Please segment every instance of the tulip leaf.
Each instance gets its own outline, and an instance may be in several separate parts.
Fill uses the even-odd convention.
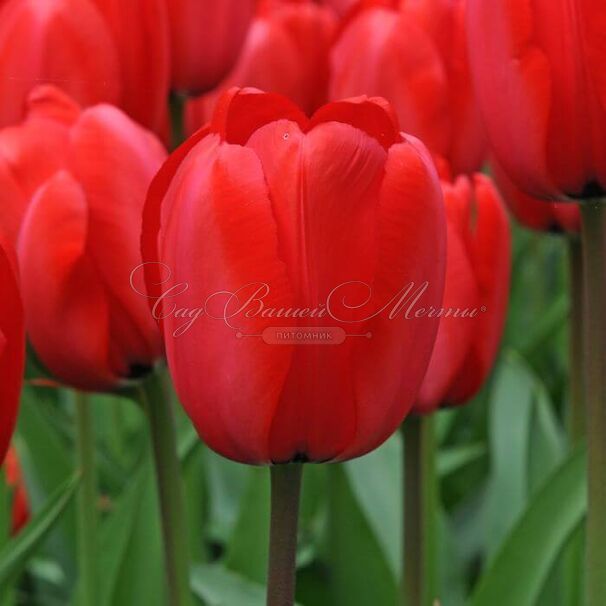
[[[528,496],[528,467],[530,436],[535,388],[534,378],[528,371],[522,360],[512,352],[504,356],[497,373],[490,402],[489,421],[491,471],[485,521],[486,548],[489,556],[493,555],[525,507]]]
[[[384,444],[376,450],[365,456],[345,464],[344,468],[348,477],[351,489],[362,511],[386,558],[394,577],[398,575],[400,568],[401,549],[400,545],[402,517],[402,474],[401,470],[403,457],[401,439],[398,432]]]
[[[265,580],[268,558],[268,543],[270,515],[270,485],[268,467],[251,468],[248,487],[242,499],[240,512],[230,541],[228,545],[225,561],[226,567],[235,572],[240,573],[250,580],[261,582]]]
[[[27,526],[14,538],[6,544],[0,553],[0,595],[18,577],[30,559],[61,517],[74,496],[79,483],[79,476],[72,476],[64,485],[57,489],[42,509]]]
[[[329,551],[333,598],[330,603],[334,606],[367,606],[371,604],[395,604],[397,595],[397,582],[388,556],[369,519],[365,510],[357,498],[345,466],[331,465],[329,469]],[[374,486],[366,488],[368,493],[372,492]],[[398,541],[400,536],[394,536],[394,542]],[[397,508],[397,503],[392,505]]]
[[[226,569],[220,565],[199,565],[194,567],[191,576],[191,584],[192,590],[197,597],[204,601],[206,606],[265,606],[266,600],[266,589],[264,585],[250,581],[235,573]]]
[[[585,447],[580,447],[562,464],[536,494],[500,549],[487,572],[481,578],[470,602],[470,606],[534,606],[556,560],[572,534],[582,521],[586,510],[586,494]]]

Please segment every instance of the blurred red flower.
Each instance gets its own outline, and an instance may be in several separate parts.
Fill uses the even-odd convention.
[[[41,360],[55,376],[64,382],[81,389],[102,390],[113,389],[146,371],[161,354],[160,339],[146,304],[130,286],[130,275],[141,259],[138,245],[142,210],[148,186],[166,155],[159,141],[113,106],[101,105],[82,110],[59,90],[47,85],[35,90],[29,98],[29,117],[24,126],[10,129],[10,138],[0,134],[0,148],[12,155],[13,167],[26,200],[18,238],[18,251],[22,293],[29,337]],[[56,156],[43,158],[44,150],[56,150]]]
[[[290,98],[309,115],[327,101],[328,71],[328,52],[336,26],[336,20],[330,11],[315,4],[309,0],[266,0],[261,2],[248,34],[244,47],[234,68],[216,90],[188,103],[186,114],[186,131],[191,134],[209,121],[215,104],[222,93],[233,86],[251,86],[270,92],[280,93]]]
[[[446,280],[443,308],[446,314],[442,318],[430,364],[414,411],[421,414],[431,413],[441,406],[463,404],[475,395],[488,376],[494,364],[506,318],[510,284],[511,262],[511,238],[509,222],[503,203],[491,180],[486,176],[477,174],[472,179],[461,175],[454,183],[443,182],[447,219],[447,257]]]

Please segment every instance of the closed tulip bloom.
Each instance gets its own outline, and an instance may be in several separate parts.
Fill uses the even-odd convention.
[[[511,266],[511,241],[509,221],[502,201],[490,178],[479,174],[471,178],[461,176],[453,183],[443,182],[447,219],[447,266],[442,318],[431,360],[414,412],[421,414],[431,413],[441,406],[451,406],[465,403],[478,392],[493,367],[506,318]]]
[[[222,93],[233,86],[249,86],[286,95],[309,114],[327,101],[328,71],[328,52],[336,26],[336,19],[330,11],[315,4],[310,0],[264,0],[259,7],[236,66],[215,91],[188,103],[186,117],[188,133],[192,133],[209,121],[215,104]]]
[[[421,138],[433,153],[447,158],[455,174],[474,172],[481,167],[485,153],[485,140],[483,127],[472,87],[466,44],[465,19],[466,4],[464,0],[412,0],[400,3],[394,0],[375,0],[361,3],[349,16],[332,51],[330,97],[334,99],[364,93],[385,96],[394,106],[403,129]]]
[[[606,80],[603,67],[606,60],[606,47],[603,33],[606,27],[606,13],[603,2],[596,0],[581,2],[527,2],[507,0],[469,0],[468,22],[470,51],[474,78],[490,141],[499,163],[518,187],[535,196],[557,200],[566,195],[576,199],[603,195],[606,186]]]
[[[309,118],[286,98],[249,89],[233,89],[220,100],[209,128],[192,137],[166,164],[150,190],[144,218],[143,241],[144,259],[164,264],[147,275],[149,294],[159,302],[169,366],[181,401],[205,442],[224,456],[247,463],[342,460],[361,455],[382,443],[399,425],[414,402],[431,353],[438,321],[426,309],[440,304],[443,291],[445,219],[439,182],[427,150],[414,138],[401,134],[385,100],[359,98],[328,104]],[[410,300],[391,317],[390,311],[410,284],[425,286],[416,303]],[[205,312],[185,327],[183,311],[204,306]],[[330,346],[312,337],[318,332],[338,339]],[[234,310],[236,299],[228,293],[238,293],[237,301],[251,304]]]
[[[579,233],[581,229],[581,222],[580,211],[576,203],[562,203],[550,202],[536,198],[527,194],[514,185],[498,163],[493,160],[492,165],[493,177],[498,188],[512,214],[521,225],[537,231]]]
[[[193,94],[208,91],[216,86],[235,64],[243,44],[254,13],[255,0],[166,0],[169,17],[172,61],[172,86],[176,90]]]
[[[10,448],[7,455],[5,463],[6,482],[8,486],[12,491],[12,526],[11,530],[12,534],[16,534],[29,522],[30,514],[29,501],[17,454],[14,448]]]
[[[4,461],[15,426],[24,371],[25,349],[24,318],[16,272],[16,262],[9,246],[0,242],[0,283],[2,287],[2,295],[0,299],[0,384],[2,388],[0,392],[0,465]]]
[[[113,390],[148,371],[161,354],[160,338],[147,306],[130,286],[130,273],[140,264],[139,237],[142,210],[148,186],[166,155],[158,140],[113,106],[104,105],[73,112],[67,122],[65,111],[68,101],[60,91],[46,86],[32,94],[38,101],[38,111],[46,112],[49,119],[58,115],[67,140],[61,165],[37,187],[28,203],[20,229],[18,254],[28,335],[40,359],[55,376],[66,383],[84,390]],[[55,136],[55,131],[41,129],[37,136],[41,140]]]
[[[22,121],[25,101],[33,87],[46,83],[59,86],[84,107],[104,102],[122,106],[136,120],[158,132],[166,126],[166,100],[169,82],[169,60],[168,25],[159,0],[146,1],[141,7],[142,0],[127,3],[108,0],[8,0],[0,10],[0,127]]]

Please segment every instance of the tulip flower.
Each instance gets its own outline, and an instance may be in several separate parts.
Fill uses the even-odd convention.
[[[576,204],[568,202],[557,203],[538,199],[527,194],[515,186],[500,166],[493,160],[492,170],[495,182],[503,198],[513,215],[520,224],[534,230],[556,232],[566,232],[576,234],[580,233],[580,223],[581,219],[579,209]]]
[[[478,174],[471,179],[462,175],[453,183],[443,182],[447,219],[447,259],[446,280],[443,307],[445,314],[442,318],[431,360],[414,411],[421,414],[433,412],[440,406],[463,404],[475,395],[492,369],[506,318],[511,266],[511,240],[509,222],[504,205],[492,181],[486,176]]]
[[[421,138],[434,154],[440,155],[448,160],[454,173],[472,173],[481,167],[485,154],[485,140],[483,126],[473,90],[467,53],[465,22],[466,0],[412,0],[400,3],[394,0],[375,0],[361,3],[346,20],[344,27],[332,51],[330,97],[334,98],[365,93],[384,96],[393,104],[403,129]]]
[[[413,404],[431,353],[438,319],[427,312],[441,303],[445,259],[443,202],[435,168],[422,143],[400,132],[390,107],[381,99],[358,98],[325,105],[310,119],[286,98],[249,89],[232,89],[221,98],[209,128],[199,132],[171,157],[152,185],[144,216],[143,259],[163,264],[147,272],[149,295],[156,298],[155,315],[162,320],[169,366],[182,403],[205,442],[222,455],[246,463],[343,460],[364,454],[379,445],[396,429]],[[391,309],[403,298],[405,305]]]
[[[138,243],[142,209],[148,186],[166,154],[157,138],[137,125],[115,107],[103,105],[81,110],[59,90],[47,86],[35,90],[30,97],[30,112],[46,116],[37,118],[37,138],[26,132],[22,141],[14,134],[16,156],[25,159],[17,171],[27,179],[30,159],[39,157],[39,152],[24,149],[39,142],[46,149],[65,145],[63,153],[40,167],[37,174],[29,176],[33,193],[29,198],[20,228],[18,252],[22,292],[29,337],[40,359],[56,377],[68,384],[84,390],[111,390],[146,372],[161,355],[160,339],[146,305],[130,286],[130,273],[140,262]]]
[[[244,42],[254,12],[255,0],[165,0],[169,16],[172,63],[172,85],[175,90],[191,93],[202,93],[215,87],[234,65]]]
[[[249,86],[286,95],[310,115],[327,100],[328,70],[328,53],[336,25],[336,21],[330,10],[318,6],[310,1],[286,0],[265,0],[259,7],[248,34],[245,44],[235,67],[216,91],[189,102],[186,111],[186,131],[191,134],[209,121],[215,104],[222,93],[234,86]]]
[[[125,2],[106,0],[8,0],[0,10],[0,127],[21,122],[26,98],[34,86],[47,83],[60,87],[84,107],[104,102],[120,105],[136,120],[157,131],[163,131],[167,122],[166,98],[169,82],[168,27],[161,0],[140,0]]]
[[[24,371],[25,351],[24,318],[17,277],[16,262],[9,246],[0,242],[0,282],[2,286],[2,295],[0,299],[0,384],[2,388],[0,392],[0,465],[4,461],[15,426]]]
[[[7,454],[5,465],[6,480],[9,488],[13,491],[12,506],[12,534],[16,534],[29,522],[30,514],[29,501],[16,452],[14,448],[10,448]]]
[[[530,6],[507,0],[469,0],[469,45],[476,88],[491,144],[498,161],[516,185],[528,193],[557,200],[565,195],[574,198],[597,197],[604,194],[606,186],[606,107],[604,103],[606,84],[602,67],[606,58],[606,47],[603,42],[605,15],[602,2],[562,4],[556,3],[534,3]]]

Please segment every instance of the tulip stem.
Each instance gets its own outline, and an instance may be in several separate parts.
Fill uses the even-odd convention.
[[[569,239],[569,265],[570,303],[571,307],[570,318],[570,343],[569,347],[570,363],[570,398],[568,414],[568,429],[571,446],[577,445],[585,435],[585,424],[586,420],[585,405],[585,381],[583,319],[584,297],[583,292],[584,288],[583,273],[583,250],[580,238],[572,235]]]
[[[95,463],[95,446],[93,420],[91,405],[86,394],[76,391],[75,396],[76,436],[76,449],[81,477],[81,482],[77,499],[77,551],[80,580],[81,602],[83,606],[95,606],[97,593],[96,580],[97,535],[97,483]]]
[[[586,537],[586,596],[587,606],[603,606],[606,593],[606,500],[606,206],[605,201],[594,200],[581,203],[584,253],[585,281],[586,377],[586,390],[587,414],[590,421],[587,425],[588,447],[588,507]]]
[[[297,535],[300,493],[302,480],[302,465],[298,464],[275,465],[271,469],[271,518],[267,602],[267,606],[293,606],[295,597]]]
[[[149,420],[157,481],[163,534],[166,573],[167,577],[169,596],[168,605],[173,606],[189,606],[192,602],[189,579],[189,551],[185,523],[186,518],[185,513],[183,486],[180,465],[177,450],[176,430],[174,414],[170,398],[166,392],[162,377],[156,372],[149,378],[141,389],[141,399]]]
[[[403,568],[401,594],[403,606],[425,606],[433,604],[436,597],[436,579],[437,573],[435,524],[437,515],[437,494],[438,488],[435,467],[435,443],[433,415],[422,416],[410,415],[401,427],[404,438],[404,456],[403,467],[404,479]]]
[[[170,101],[170,109],[172,133],[171,142],[173,150],[179,147],[185,140],[185,127],[184,122],[185,112],[186,96],[180,93],[175,92],[171,94]]]

